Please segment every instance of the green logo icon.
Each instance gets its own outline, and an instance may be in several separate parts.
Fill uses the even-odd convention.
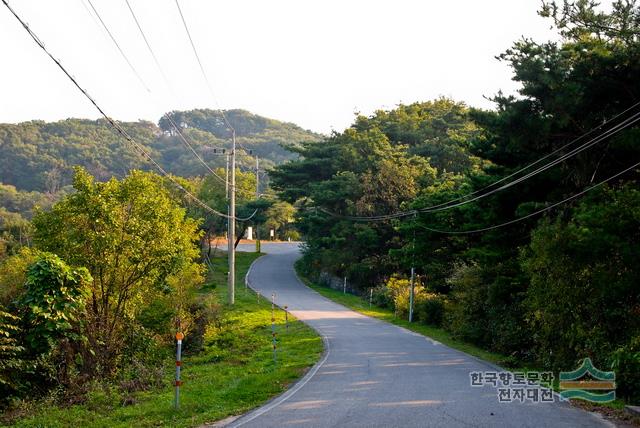
[[[615,400],[615,374],[613,371],[607,372],[599,370],[594,367],[590,358],[585,358],[580,367],[573,371],[569,372],[560,372],[560,381],[559,386],[561,391],[560,396],[565,399],[575,398],[593,402],[603,403]]]

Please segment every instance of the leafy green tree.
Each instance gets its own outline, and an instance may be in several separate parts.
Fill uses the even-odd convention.
[[[640,238],[640,191],[632,184],[616,189],[606,189],[586,199],[564,216],[560,216],[554,221],[545,221],[533,232],[531,244],[523,253],[523,265],[530,278],[527,301],[534,338],[536,359],[548,366],[566,368],[572,367],[578,359],[588,356],[603,367],[607,365],[610,354],[619,346],[624,346],[640,333],[640,320],[637,315],[637,309],[640,304],[640,255],[636,248]]]
[[[136,302],[140,302],[147,290],[162,289],[171,291],[166,279],[192,266],[200,254],[196,243],[199,238],[198,222],[185,216],[185,212],[170,195],[161,178],[154,174],[136,171],[121,180],[112,179],[103,183],[96,182],[85,170],[77,168],[74,178],[75,192],[53,206],[52,211],[39,213],[33,220],[35,231],[34,241],[37,247],[57,254],[73,266],[86,266],[92,277],[89,293],[87,332],[90,348],[96,353],[85,356],[88,370],[99,367],[103,374],[109,375],[124,346],[120,339]]]
[[[279,201],[272,204],[265,212],[265,227],[269,230],[275,230],[279,237],[284,238],[286,234],[288,225],[294,222],[296,212],[296,208],[292,205],[283,201]]]
[[[407,208],[417,197],[431,193],[455,179],[457,173],[448,170],[478,173],[485,164],[470,152],[473,140],[483,136],[470,119],[470,112],[466,105],[443,99],[437,101],[401,106],[392,111],[379,111],[370,117],[359,117],[351,128],[327,138],[322,144],[307,143],[295,150],[302,158],[274,168],[271,174],[272,184],[284,200],[299,205],[297,226],[306,238],[307,248],[304,262],[341,276],[348,275],[352,283],[368,287],[371,282],[379,283],[402,266],[410,266],[401,262],[403,258],[413,258],[406,237],[398,238],[398,227],[402,231],[407,230],[396,221],[370,222],[354,222],[340,216],[376,216],[394,213]],[[304,205],[311,205],[318,208],[306,209]],[[461,155],[466,162],[458,161]]]

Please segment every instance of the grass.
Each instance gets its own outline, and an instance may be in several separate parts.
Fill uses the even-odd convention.
[[[105,427],[155,427],[159,426],[190,427],[240,414],[258,406],[284,390],[318,360],[322,350],[322,339],[310,328],[289,316],[289,330],[285,331],[283,311],[276,308],[276,321],[278,337],[278,363],[273,363],[271,341],[271,304],[262,298],[258,299],[255,293],[245,288],[244,277],[250,265],[259,255],[255,253],[237,253],[237,270],[236,303],[233,307],[223,306],[223,316],[219,328],[212,329],[205,337],[205,350],[197,355],[187,356],[183,360],[183,385],[181,389],[181,404],[178,411],[173,408],[173,389],[171,385],[174,367],[173,360],[167,362],[165,387],[159,390],[134,393],[132,405],[123,405],[121,396],[115,391],[97,389],[92,392],[85,403],[62,408],[52,404],[32,403],[33,409],[27,409],[28,415],[14,422],[17,427],[57,427],[80,426]],[[227,294],[225,283],[226,260],[226,256],[213,259],[214,269],[209,278],[211,286],[204,289],[202,293],[215,293],[221,303],[226,302]]]
[[[362,297],[315,284],[303,275],[296,264],[296,270],[300,279],[308,286],[323,296],[359,313],[391,323],[428,337],[452,348],[499,366],[505,367],[514,372],[545,371],[538,367],[532,367],[505,355],[489,351],[469,343],[454,338],[449,332],[444,329],[416,322],[410,323],[404,319],[396,317],[392,310],[374,305],[370,306],[368,301]],[[593,411],[603,411],[608,414],[610,410],[622,411],[626,403],[619,398],[609,403],[591,403],[578,400],[572,400],[577,406]],[[559,391],[558,379],[556,378],[553,386],[554,390]],[[618,419],[625,416],[618,413],[612,416]]]
[[[368,301],[359,296],[351,294],[344,294],[343,292],[313,283],[303,276],[296,267],[299,278],[308,286],[323,296],[357,312],[371,317],[376,318],[424,335],[443,344],[471,355],[498,365],[503,365],[510,360],[507,356],[485,350],[474,345],[453,338],[450,333],[443,329],[419,323],[410,323],[406,320],[396,317],[392,310],[374,305],[370,306]]]

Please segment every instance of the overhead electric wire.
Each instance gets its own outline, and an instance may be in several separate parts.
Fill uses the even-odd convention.
[[[461,200],[482,192],[523,172],[552,156],[558,153],[591,134],[599,130],[604,126],[617,119],[640,105],[640,101],[639,101],[613,117],[605,121],[585,134],[583,134],[548,154],[537,160],[496,181],[480,189],[452,200],[428,207],[423,208],[425,209],[438,208]]]
[[[632,125],[640,120],[640,112],[620,123],[616,125],[599,136],[593,139],[555,160],[521,177],[498,188],[465,201],[443,207],[433,209],[423,208],[419,209],[420,212],[435,212],[460,206],[469,203],[514,186],[540,173],[545,171],[595,145],[607,138]]]
[[[495,229],[513,224],[527,219],[542,213],[577,198],[594,189],[618,177],[631,170],[640,166],[640,162],[639,162],[617,173],[612,176],[593,185],[571,196],[544,208],[531,213],[523,217],[517,218],[510,221],[482,228],[472,230],[460,231],[447,231],[428,227],[420,225],[420,227],[433,232],[445,234],[470,234],[483,232]]]
[[[91,103],[105,119],[126,141],[130,143],[153,164],[156,168],[178,188],[182,191],[195,202],[209,212],[224,218],[232,218],[228,215],[220,212],[212,208],[198,198],[181,185],[172,175],[167,172],[147,153],[145,149],[130,136],[121,126],[108,116],[105,112],[89,94],[67,70],[49,51],[44,44],[30,28],[28,25],[9,4],[6,0],[2,0],[3,3],[19,22],[35,42],[72,82],[76,87]],[[234,218],[238,221],[245,221],[254,216],[253,215],[245,219]]]
[[[128,59],[128,58],[113,35],[97,10],[93,5],[90,0],[87,0],[91,6],[95,14],[98,18],[102,26],[109,36],[116,47],[137,77],[147,92],[151,93],[151,91],[145,83],[136,69]],[[196,157],[199,162],[213,175],[225,184],[225,180],[212,170],[209,166],[195,150],[185,137],[178,126],[168,113],[165,115],[183,143]],[[169,89],[173,94],[173,90],[148,40],[145,35],[139,22],[128,0],[125,0],[133,18],[151,55],[153,58],[158,69]]]
[[[235,136],[235,128],[231,124],[227,118],[223,110],[221,109],[214,92],[202,62],[185,18],[178,0],[175,0],[176,5],[182,22],[186,32],[194,54],[198,63],[200,70],[205,82],[209,92],[216,105],[221,113],[223,119],[225,123],[230,129]]]
[[[636,112],[630,117],[626,119],[583,144],[549,163],[511,182],[470,199],[465,200],[461,202],[452,203],[487,189],[495,184],[495,183],[463,197],[459,198],[437,205],[385,215],[373,216],[350,216],[337,214],[320,207],[320,210],[332,216],[358,221],[381,221],[409,216],[419,212],[435,212],[447,210],[473,202],[514,186],[572,157],[624,129],[640,120],[640,112]],[[533,163],[498,181],[497,183],[514,176],[556,153],[597,130],[601,128],[604,123],[585,134]],[[639,105],[640,103],[637,103],[632,106],[605,123],[609,123]]]
[[[153,49],[129,1],[130,0],[125,0],[132,17],[141,35],[150,54],[151,55],[158,70],[162,76],[167,86],[175,98],[175,93],[170,82]],[[212,175],[224,183],[228,184],[226,180],[218,175],[204,160],[197,152],[192,145],[181,131],[179,125],[175,123],[170,113],[166,113],[165,117],[170,123],[177,133],[180,139],[198,160]],[[239,221],[247,221],[254,217],[257,213],[259,209],[255,209],[251,215],[245,218],[235,218]],[[198,62],[200,62],[198,56]],[[180,13],[182,17],[181,10]],[[190,34],[189,37],[191,41]]]
[[[198,160],[209,172],[211,174],[226,184],[226,180],[218,175],[204,160],[197,152],[188,141],[179,129],[178,125],[175,123],[168,113],[164,115],[169,121],[178,134],[179,138],[194,155]]]
[[[144,81],[120,46],[111,32],[96,9],[91,0],[87,0],[87,1],[105,30],[113,42],[116,46],[121,55],[127,63],[132,71],[138,79],[148,93],[150,90],[147,86]]]
[[[226,180],[218,175],[204,160],[197,152],[192,145],[184,135],[168,112],[165,116],[178,135],[180,139],[184,144],[193,154],[202,165],[215,177],[226,184]],[[139,21],[129,1],[125,0],[129,10],[144,41],[153,59],[169,90],[173,93],[173,89],[151,46],[149,41],[145,34]],[[126,60],[127,58],[120,46],[95,8],[91,5],[96,15],[99,19],[102,25],[111,38],[111,39]],[[248,221],[256,215],[258,210],[256,208],[251,215],[245,218],[240,218],[236,217],[236,221]],[[133,71],[139,78],[144,87],[147,88],[140,76],[130,62],[128,62]]]
[[[143,40],[156,66],[169,90],[175,97],[175,93],[171,84],[152,47],[150,42],[143,29],[141,24],[134,11],[129,0],[125,0],[127,6]],[[201,164],[203,164],[208,171],[223,182],[226,181],[212,170],[209,166],[194,149],[191,144],[177,126],[168,112],[165,116],[170,122],[181,140],[187,147],[198,159]],[[179,5],[177,4],[179,11],[200,68],[207,82],[211,95],[215,97],[209,83],[201,61],[196,49],[190,33]],[[225,124],[233,129],[230,125],[223,111],[220,109]],[[238,143],[245,151],[248,151],[242,144]]]
[[[173,93],[173,88],[168,78],[160,64],[160,63],[154,51],[151,46],[149,41],[145,34],[139,21],[129,1],[130,0],[124,0],[138,29],[146,45],[146,46],[152,57],[156,66],[169,90]]]

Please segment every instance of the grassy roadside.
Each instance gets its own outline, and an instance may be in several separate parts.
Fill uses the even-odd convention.
[[[205,350],[197,355],[187,355],[183,360],[183,386],[181,390],[181,405],[179,410],[174,410],[172,381],[174,367],[173,358],[166,363],[165,386],[160,390],[135,393],[125,405],[122,396],[116,389],[101,388],[91,393],[85,403],[62,408],[58,406],[41,402],[26,410],[27,416],[14,422],[17,427],[57,427],[80,426],[105,427],[155,427],[159,426],[192,427],[242,413],[259,405],[283,391],[317,361],[322,351],[322,339],[311,329],[299,321],[289,318],[289,330],[285,332],[283,311],[275,310],[278,338],[278,364],[273,363],[271,341],[271,304],[244,287],[244,277],[250,266],[259,254],[238,252],[237,260],[236,304],[232,307],[224,306],[220,325],[205,336]],[[225,284],[226,256],[213,259],[214,270],[209,276],[208,286],[202,292],[216,294],[220,303],[226,302],[227,293]]]
[[[318,285],[305,278],[296,265],[296,271],[300,279],[308,286],[323,296],[355,311],[371,317],[379,319],[423,335],[435,340],[447,346],[515,372],[542,371],[540,368],[528,366],[515,362],[510,358],[501,354],[485,350],[474,345],[453,338],[450,333],[443,329],[419,323],[410,323],[406,320],[396,317],[392,310],[374,305],[369,306],[369,302],[361,297]],[[640,420],[625,413],[624,408],[626,403],[619,399],[609,403],[596,404],[572,399],[572,404],[590,411],[600,412],[610,419],[629,424],[628,426],[640,426]],[[558,390],[558,379],[556,379],[554,389]]]
[[[426,336],[452,348],[462,351],[466,353],[497,365],[503,365],[510,360],[507,356],[485,350],[474,345],[453,338],[450,333],[443,329],[419,323],[410,323],[406,320],[396,317],[392,310],[374,305],[369,306],[369,302],[359,296],[348,294],[344,294],[337,290],[315,284],[304,277],[296,266],[298,277],[308,286],[323,296],[365,315],[382,320],[418,333]]]

